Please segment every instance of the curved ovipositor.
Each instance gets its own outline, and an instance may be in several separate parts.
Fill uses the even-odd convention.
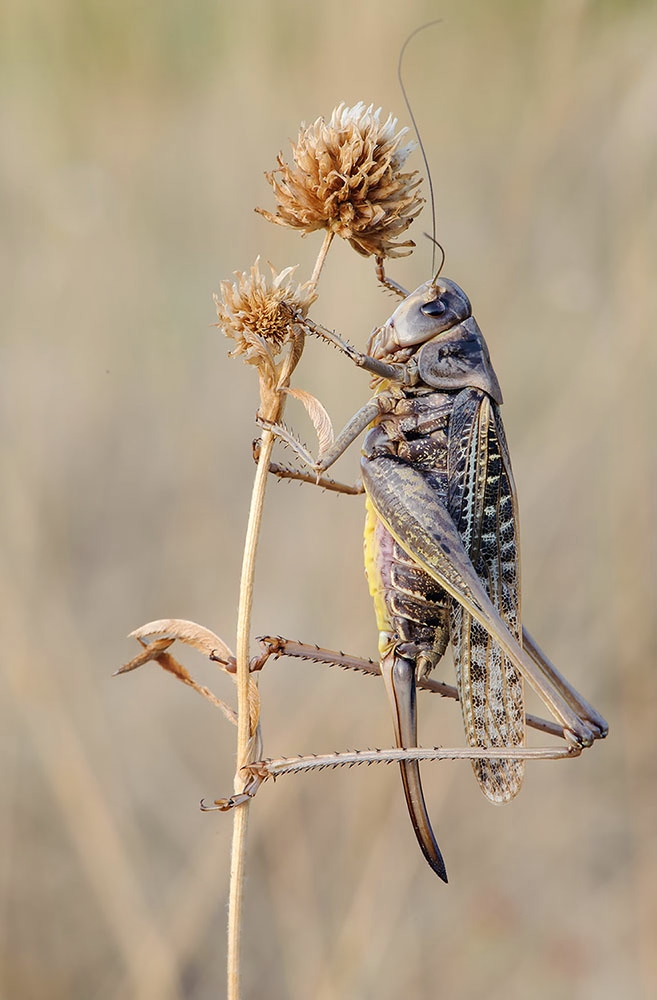
[[[397,655],[392,651],[381,659],[381,669],[392,708],[396,742],[399,747],[412,747],[417,745],[417,725],[415,667],[413,662]],[[419,844],[426,860],[435,873],[447,884],[448,880],[444,861],[432,828],[425,801],[421,781],[418,761],[405,761],[400,763],[403,788],[412,824]]]

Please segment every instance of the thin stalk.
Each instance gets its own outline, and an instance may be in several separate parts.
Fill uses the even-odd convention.
[[[252,722],[251,705],[250,661],[249,650],[256,556],[261,526],[266,486],[275,437],[269,429],[262,432],[260,451],[253,487],[243,557],[238,612],[236,647],[236,678],[238,723],[235,786],[236,795],[243,791],[248,776],[242,776],[241,769],[244,765],[253,761],[249,759],[256,722]],[[235,807],[234,814],[229,897],[227,975],[227,1000],[240,1000],[240,956],[244,879],[249,807],[248,799]],[[288,386],[291,375],[301,356],[304,337],[302,330],[297,330],[290,345],[273,394],[271,385],[264,393],[261,380],[261,413],[274,423],[280,420],[285,400],[282,390]],[[310,279],[312,288],[316,287],[333,235],[327,230]]]
[[[334,235],[333,231],[327,230],[325,233],[322,245],[319,252],[310,281],[310,286],[313,291],[316,288],[324,263]]]
[[[262,444],[253,487],[243,557],[238,612],[236,652],[236,680],[238,711],[237,760],[235,791],[241,792],[245,784],[239,769],[246,763],[251,733],[249,702],[249,647],[255,564],[262,517],[267,478],[274,438],[270,430],[263,430]],[[240,966],[241,926],[247,829],[249,805],[248,801],[235,808],[234,815],[231,861],[228,923],[227,1000],[240,1000]]]

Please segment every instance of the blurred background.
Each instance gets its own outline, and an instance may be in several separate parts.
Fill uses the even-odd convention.
[[[232,790],[235,733],[217,711],[152,665],[118,680],[109,675],[137,651],[124,635],[147,620],[170,616],[199,620],[233,644],[244,524],[254,469],[250,452],[257,397],[255,373],[227,357],[228,343],[216,328],[212,293],[234,269],[248,268],[257,255],[308,278],[322,235],[303,240],[253,214],[273,201],[263,174],[299,127],[343,102],[370,101],[408,121],[395,76],[400,45],[412,29],[436,16],[444,22],[414,40],[407,51],[406,80],[432,169],[446,273],[465,288],[487,339],[506,400],[503,410],[521,504],[525,622],[545,650],[610,721],[610,739],[575,761],[530,764],[521,797],[502,809],[486,803],[466,762],[424,765],[425,789],[450,874],[449,888],[433,877],[414,842],[396,769],[383,767],[286,778],[262,789],[251,811],[244,953],[245,998],[304,998],[648,998],[657,995],[657,737],[655,471],[657,268],[657,9],[649,2],[409,0],[403,5],[335,0],[330,4],[153,0],[4,0],[0,14],[1,420],[0,995],[8,1000],[223,997],[230,816],[199,813],[198,802]],[[272,482],[257,573],[254,634],[272,632],[374,656],[376,629],[361,564],[362,501]],[[391,745],[389,711],[378,680],[282,660],[267,667],[261,683],[266,755]],[[395,304],[375,283],[372,263],[334,244],[313,314],[360,346]],[[322,398],[339,428],[368,396],[368,378],[313,341],[294,380]],[[463,739],[456,706],[425,694],[420,702],[422,742],[459,745]],[[427,210],[411,232],[419,249],[389,272],[410,289],[430,276]],[[182,652],[186,665],[221,696],[234,699],[231,683],[193,652]],[[356,448],[335,471],[347,480],[357,477]],[[312,440],[302,408],[288,407],[288,419]]]

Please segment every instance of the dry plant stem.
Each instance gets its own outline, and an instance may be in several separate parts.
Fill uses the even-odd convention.
[[[243,778],[239,770],[246,763],[250,737],[249,684],[249,644],[255,563],[269,464],[274,441],[273,434],[264,430],[252,494],[243,559],[238,613],[236,655],[236,679],[238,710],[237,760],[235,792],[243,791]],[[228,927],[228,981],[227,994],[228,1000],[240,1000],[240,951],[244,874],[249,801],[235,808],[231,860]]]
[[[327,230],[324,236],[323,242],[318,255],[310,281],[310,286],[313,291],[316,288],[327,254],[334,236],[333,231]]]
[[[245,788],[246,772],[241,769],[250,762],[248,758],[252,743],[250,700],[250,660],[249,649],[256,555],[261,525],[267,479],[275,437],[270,430],[264,429],[262,436],[252,494],[243,557],[239,600],[236,643],[236,676],[238,724],[235,792],[238,796]],[[240,1000],[240,962],[243,895],[249,799],[236,806],[234,816],[229,895],[227,974],[227,1000]],[[297,330],[296,345],[290,344],[287,357],[281,368],[274,397],[267,393],[269,401],[266,405],[261,380],[261,403],[264,407],[263,415],[274,424],[280,419],[285,399],[283,392],[299,359],[303,344],[303,334]],[[326,232],[312,273],[311,288],[316,286],[334,234]]]

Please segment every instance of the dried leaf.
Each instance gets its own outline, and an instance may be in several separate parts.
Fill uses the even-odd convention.
[[[253,734],[252,739],[256,736],[261,740],[259,720],[260,720],[261,703],[257,679],[253,675],[249,677],[249,703],[250,725],[250,732]]]
[[[143,647],[142,651],[134,658],[115,672],[115,676],[131,671],[150,661],[156,660],[176,639],[166,637],[147,644],[140,641]]]
[[[235,659],[229,647],[212,631],[192,621],[176,619],[164,619],[150,622],[131,632],[129,638],[146,639],[151,636],[158,635],[164,640],[169,640],[168,645],[177,639],[191,646],[200,652],[222,663],[228,663]],[[151,641],[149,648],[155,644]]]
[[[220,709],[227,719],[237,725],[237,713],[205,686],[198,684],[181,663],[166,650],[178,639],[215,658],[218,653],[232,657],[229,649],[214,633],[195,623],[183,620],[168,619],[149,623],[131,633],[130,636],[136,638],[143,648],[135,658],[115,672],[115,676],[131,671],[150,661],[155,661],[161,667],[208,700],[216,707]],[[149,641],[146,637],[165,632],[169,633]]]
[[[320,458],[328,451],[334,442],[334,432],[331,420],[322,403],[310,393],[302,389],[289,387],[284,390],[287,394],[300,401],[303,405],[314,426],[318,439]]]

